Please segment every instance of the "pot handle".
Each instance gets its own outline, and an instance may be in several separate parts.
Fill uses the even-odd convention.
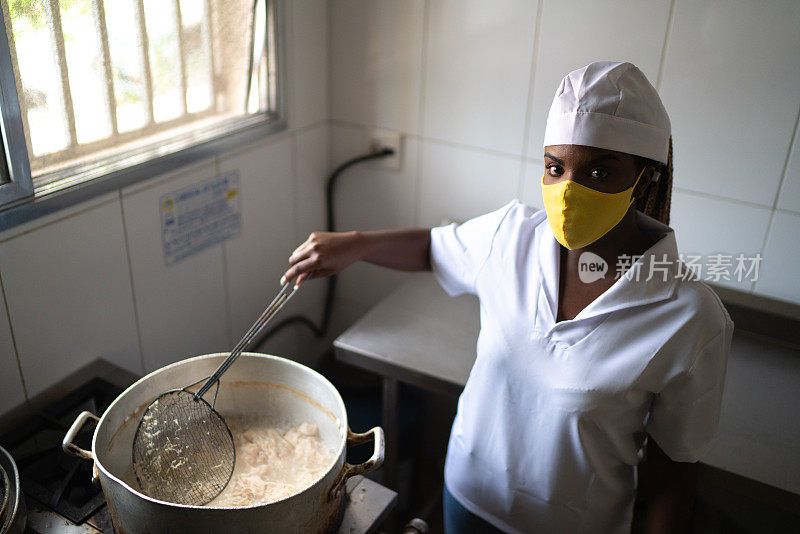
[[[379,468],[384,461],[385,445],[384,430],[380,427],[375,427],[364,433],[354,433],[348,427],[347,444],[352,445],[374,441],[374,451],[371,457],[365,463],[354,465],[345,462],[340,472],[336,478],[329,492],[328,497],[329,501],[337,499],[340,495],[345,486],[346,481],[353,476],[369,473]]]
[[[74,440],[87,421],[91,419],[92,423],[96,425],[100,421],[97,416],[88,411],[85,411],[78,415],[78,416],[69,429],[62,442],[62,449],[67,453],[78,458],[89,460],[93,459],[92,452],[81,448],[73,443]]]

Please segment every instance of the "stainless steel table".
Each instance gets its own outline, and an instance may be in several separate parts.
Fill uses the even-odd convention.
[[[383,377],[383,425],[386,436],[386,451],[383,484],[395,489],[397,437],[397,390],[399,381],[432,391],[457,396],[462,391],[476,357],[476,344],[479,327],[479,307],[477,298],[472,296],[448,297],[429,272],[416,275],[373,308],[334,341],[337,359],[363,369],[377,373]]]
[[[346,488],[349,500],[338,534],[371,534],[382,524],[397,502],[397,493],[373,481],[362,476],[356,476],[347,481]]]

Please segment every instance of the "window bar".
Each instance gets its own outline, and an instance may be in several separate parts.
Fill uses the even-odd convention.
[[[22,84],[18,60],[16,52],[16,45],[13,32],[12,24],[8,7],[8,2],[1,2],[2,6],[2,15],[5,21],[8,45],[17,89],[21,116],[25,133],[26,131],[25,139],[26,147],[32,164],[35,155],[32,149],[30,134],[30,127],[28,121],[27,106],[27,102]]]
[[[59,7],[58,0],[48,0],[45,5],[50,27],[54,50],[60,75],[63,105],[65,116],[66,116],[69,136],[69,145],[73,150],[77,144],[77,137],[73,105],[69,81],[69,77],[65,51],[65,45]]]
[[[182,96],[182,100],[183,115],[186,115],[188,111],[187,98],[187,90],[186,57],[186,53],[184,41],[182,18],[180,4],[180,0],[173,0],[176,26],[176,34],[178,41],[178,56],[180,76],[180,91]]]
[[[139,30],[139,45],[142,52],[141,58],[142,60],[142,70],[145,81],[145,92],[144,96],[147,118],[147,124],[151,126],[154,122],[153,105],[153,89],[149,55],[149,44],[146,31],[145,14],[143,0],[134,0],[134,8],[137,26]]]
[[[259,94],[259,111],[265,110],[268,102],[268,69],[269,65],[266,40],[268,31],[266,28],[266,21],[264,35],[265,39],[262,45],[260,57],[259,57],[257,82]]]
[[[118,126],[116,112],[116,102],[110,53],[106,20],[103,0],[92,0],[91,3],[100,42],[101,53],[104,70],[104,77],[106,92],[107,106],[112,128],[112,136],[118,135]]]
[[[274,111],[274,102],[272,101],[273,75],[273,70],[275,66],[274,49],[274,30],[275,24],[274,19],[275,15],[274,8],[274,0],[266,0],[265,8],[267,19],[265,22],[265,37],[264,52],[266,64],[265,71],[265,78],[264,97],[261,104],[266,106],[264,110],[268,112]]]
[[[217,111],[217,84],[213,43],[212,4],[211,0],[205,0],[205,21],[204,36],[207,53],[209,60],[209,75],[211,98],[211,106],[212,110]]]
[[[262,22],[264,26],[263,40],[260,44],[260,53],[258,61],[258,68],[257,85],[259,93],[259,111],[264,109],[264,107],[268,101],[268,97],[267,84],[269,64],[267,44],[269,40],[269,20],[270,16],[269,9],[269,0],[261,0],[264,4],[264,18]]]
[[[244,112],[249,114],[249,105],[252,89],[253,91],[253,78],[256,72],[257,66],[256,60],[255,43],[259,0],[255,0],[252,5],[249,33],[249,40],[247,78],[244,99]]]

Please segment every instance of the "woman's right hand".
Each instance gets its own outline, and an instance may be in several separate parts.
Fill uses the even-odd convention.
[[[357,232],[313,232],[291,255],[289,259],[291,266],[285,273],[281,279],[281,285],[285,284],[297,278],[295,285],[299,285],[308,278],[320,278],[335,274],[352,264],[362,259],[362,242],[361,235]]]

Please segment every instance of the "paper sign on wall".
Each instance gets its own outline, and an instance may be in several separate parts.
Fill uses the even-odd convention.
[[[199,182],[162,196],[160,200],[161,227],[165,264],[170,266],[194,254],[223,241],[239,233],[241,229],[240,177],[238,171],[231,171],[204,181]]]

